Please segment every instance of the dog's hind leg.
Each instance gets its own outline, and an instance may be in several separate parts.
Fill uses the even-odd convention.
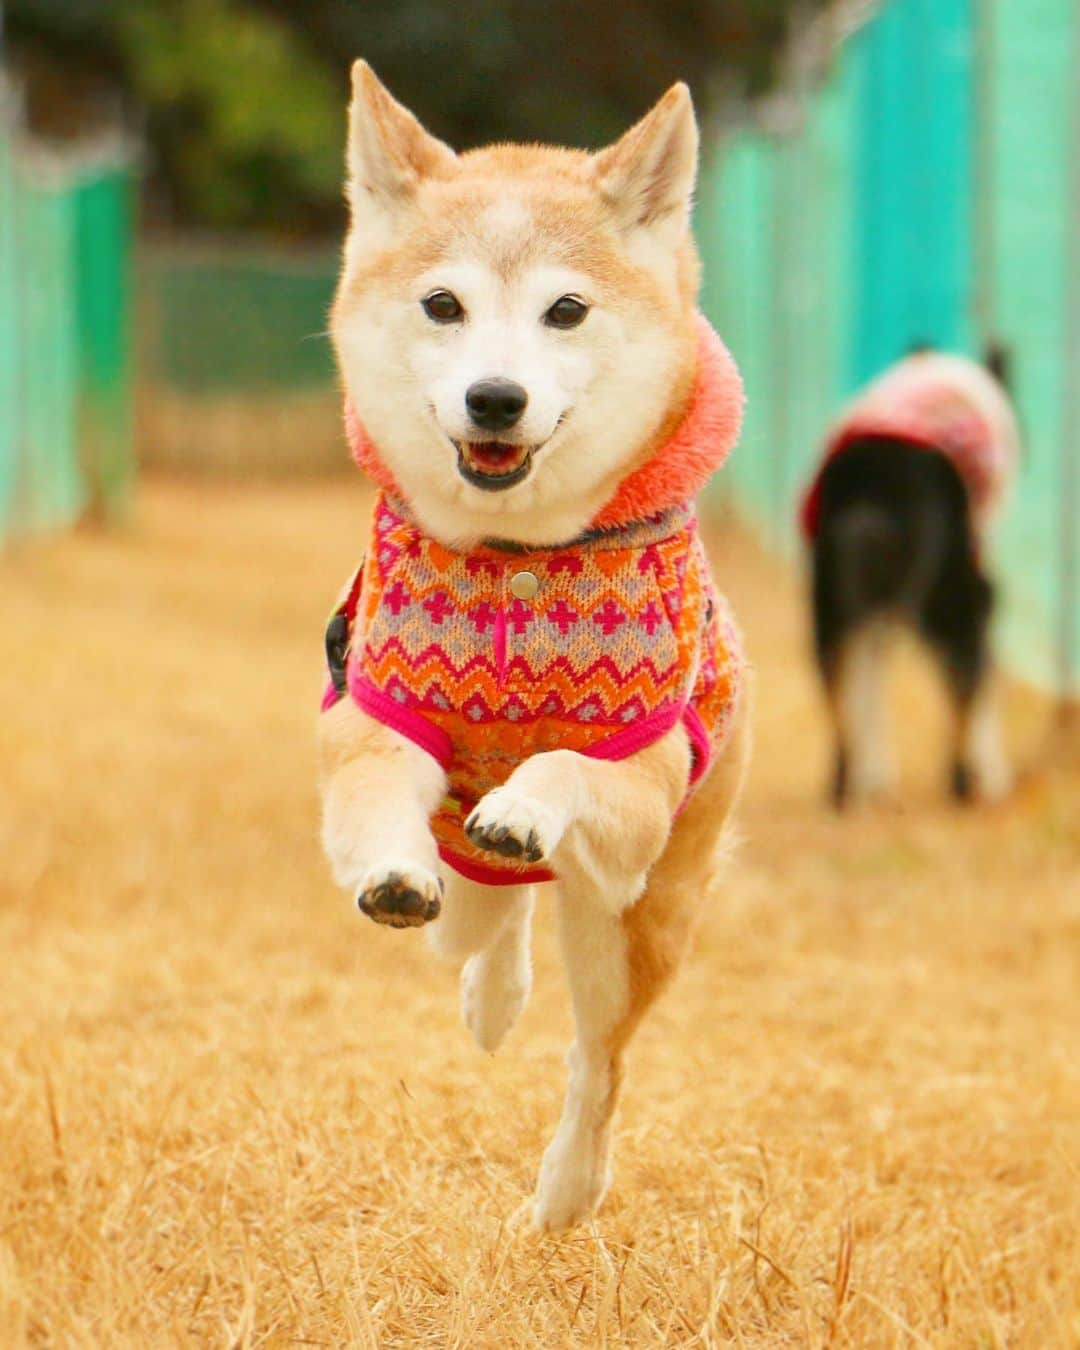
[[[987,801],[1001,800],[1012,787],[1012,774],[1003,745],[994,694],[994,677],[990,652],[989,629],[993,606],[993,586],[964,557],[929,600],[923,622],[924,631],[940,658],[952,703],[953,725],[951,788],[954,796],[963,802],[975,798]]]
[[[862,625],[847,637],[838,660],[838,668],[830,692],[837,734],[837,762],[834,795],[839,805],[848,797],[856,800],[868,799],[886,793],[894,784],[895,768],[889,746],[884,691],[885,658],[888,633],[880,621],[873,620]]]
[[[883,617],[893,604],[903,577],[903,549],[896,522],[874,494],[875,479],[872,471],[864,482],[853,486],[849,474],[857,459],[844,454],[827,465],[822,479],[823,517],[812,548],[811,610],[816,658],[827,698],[834,739],[834,763],[831,790],[832,803],[841,809],[849,800],[872,797],[891,788],[894,772],[887,743],[882,688],[883,651],[885,635]]]
[[[1007,796],[1012,786],[1012,773],[1004,747],[991,676],[984,676],[972,699],[964,705],[958,705],[956,713],[956,741],[952,784],[954,793],[961,801],[973,795],[986,802],[1000,801]]]
[[[885,632],[880,618],[854,587],[850,573],[861,565],[858,558],[839,555],[836,527],[816,541],[813,558],[812,609],[815,651],[833,733],[833,773],[830,788],[831,801],[842,809],[850,800],[874,796],[890,787],[894,774],[887,743],[882,688]]]
[[[849,749],[845,739],[843,720],[841,714],[840,653],[836,646],[818,650],[818,662],[824,688],[833,740],[833,768],[829,791],[830,800],[835,807],[841,809],[846,805],[850,793]]]
[[[815,542],[812,560],[811,610],[816,661],[825,696],[833,738],[833,770],[829,793],[833,805],[840,809],[846,804],[849,794],[849,749],[845,739],[840,700],[844,638],[850,626],[850,616],[838,605],[835,551],[829,539],[819,537]]]
[[[461,1003],[463,1019],[480,1048],[493,1052],[516,1021],[528,1000],[532,985],[531,934],[533,890],[529,887],[515,903],[491,945],[467,959],[461,975]]]
[[[644,893],[636,897],[633,868],[624,875],[621,887],[613,871],[601,879],[591,858],[571,855],[560,858],[560,931],[573,1002],[577,1035],[568,1057],[569,1081],[560,1124],[545,1153],[538,1182],[534,1214],[539,1229],[560,1230],[589,1218],[601,1201],[609,1183],[612,1121],[621,1084],[625,1047],[643,1015],[674,975],[688,946],[694,920],[703,908],[723,854],[723,823],[733,805],[742,776],[747,737],[740,729],[676,823],[665,852],[651,869]]]
[[[436,953],[449,959],[465,961],[461,974],[461,999],[462,1017],[480,1048],[494,1051],[525,1006],[531,990],[532,976],[530,937],[535,890],[530,886],[484,886],[454,874],[449,877],[441,917],[426,930],[429,944]]]
[[[568,972],[576,1024],[576,1038],[568,1053],[568,1084],[560,1123],[544,1154],[537,1185],[534,1213],[536,1227],[546,1231],[562,1230],[587,1219],[601,1202],[610,1180],[610,1134],[622,1073],[623,1028],[636,1004],[651,1000],[633,988],[631,937],[623,916],[612,912],[608,897],[600,898],[568,883],[559,907],[561,941]]]

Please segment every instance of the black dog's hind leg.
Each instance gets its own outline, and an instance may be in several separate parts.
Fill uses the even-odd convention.
[[[888,743],[884,682],[887,629],[886,611],[872,591],[868,594],[860,588],[861,576],[880,559],[880,548],[867,542],[862,524],[853,514],[822,534],[815,546],[812,603],[816,655],[835,739],[830,797],[839,810],[856,798],[871,798],[888,790],[895,775]],[[848,533],[873,556],[865,567],[857,549],[849,547]]]
[[[967,802],[978,796],[999,797],[1007,786],[1007,775],[991,699],[991,665],[989,632],[993,603],[993,587],[969,558],[963,567],[948,569],[927,599],[922,616],[922,630],[941,662],[952,706],[953,727],[950,778],[951,793],[957,800]]]
[[[819,543],[815,550],[812,592],[812,609],[815,651],[818,668],[826,696],[833,736],[833,770],[829,793],[832,804],[841,810],[847,802],[850,788],[849,750],[845,739],[840,711],[843,626],[835,604],[831,559]]]

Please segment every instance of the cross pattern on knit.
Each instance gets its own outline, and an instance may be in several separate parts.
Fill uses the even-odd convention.
[[[376,505],[347,673],[350,692],[360,706],[434,753],[448,773],[448,794],[431,822],[445,859],[517,880],[523,869],[475,850],[463,833],[464,820],[478,800],[534,753],[562,748],[618,759],[654,741],[685,716],[700,768],[728,737],[737,699],[741,661],[739,641],[730,612],[713,588],[692,509],[687,504],[557,549],[511,551],[487,545],[463,554],[443,547],[408,519],[403,507],[381,494]],[[528,601],[512,594],[511,580],[525,570],[538,580],[536,596]]]

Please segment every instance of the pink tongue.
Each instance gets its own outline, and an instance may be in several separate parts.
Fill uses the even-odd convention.
[[[514,446],[510,446],[497,442],[489,443],[474,443],[469,446],[470,455],[477,462],[488,467],[499,468],[517,459],[520,454],[520,449]]]

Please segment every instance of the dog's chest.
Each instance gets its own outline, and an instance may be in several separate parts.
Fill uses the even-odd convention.
[[[693,532],[689,512],[672,512],[624,530],[555,550],[513,553],[489,546],[468,554],[455,553],[424,535],[384,502],[378,509],[361,602],[362,632],[354,649],[358,672],[395,702],[444,724],[455,743],[488,724],[535,728],[544,722],[608,732],[635,723],[681,693],[700,627],[700,615],[686,611],[700,601],[700,587],[688,586]]]
[[[712,585],[691,506],[680,507],[618,530],[591,535],[565,548],[524,553],[489,546],[468,554],[455,553],[428,538],[382,497],[377,505],[366,563],[336,613],[328,639],[332,680],[323,708],[346,691],[362,710],[433,755],[446,773],[447,795],[430,822],[444,860],[473,878],[493,884],[516,884],[524,876],[519,866],[495,867],[466,840],[462,824],[474,805],[532,755],[560,748],[614,761],[652,745],[682,720],[691,744],[691,789],[729,735],[738,701],[742,666],[741,646],[729,609]],[[529,877],[549,880],[545,870]]]

